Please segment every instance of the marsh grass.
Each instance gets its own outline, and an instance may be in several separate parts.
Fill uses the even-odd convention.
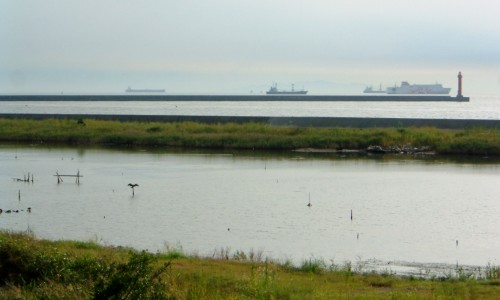
[[[234,124],[204,124],[192,122],[172,123],[153,122],[149,123],[106,121],[88,119],[80,120],[65,120],[55,119],[39,120],[17,119],[0,119],[0,142],[39,143],[58,143],[74,145],[108,145],[131,146],[235,149],[290,150],[300,148],[311,148],[340,150],[345,149],[365,149],[372,145],[376,145],[389,148],[427,147],[434,151],[444,154],[500,155],[500,129],[480,129],[447,130],[432,128],[369,128],[365,129],[349,128],[301,128],[281,126],[274,126],[258,123]]]
[[[488,264],[485,269],[485,278],[491,280],[500,280],[500,266],[496,266],[491,264]]]
[[[314,258],[311,258],[307,260],[304,260],[298,269],[300,271],[308,273],[320,274],[326,270],[326,265],[323,260]]]
[[[233,254],[225,247],[215,251],[223,254],[217,259],[200,258],[184,254],[171,256],[160,253],[155,255],[124,248],[101,247],[94,242],[52,241],[38,240],[32,235],[0,231],[0,299],[333,299],[491,299],[500,295],[500,286],[498,282],[498,267],[489,266],[487,273],[490,279],[477,280],[465,276],[461,278],[441,278],[434,280],[396,277],[390,274],[361,274],[354,272],[351,264],[326,266],[322,259],[308,259],[298,267],[292,267],[290,263],[281,264],[265,259],[261,261],[248,261],[252,255],[238,251]],[[225,259],[234,255],[237,259]]]
[[[164,250],[158,252],[158,256],[159,255],[164,259],[175,259],[186,258],[188,255],[185,254],[182,248],[183,247],[179,245],[175,245],[175,246],[165,243],[164,248]]]

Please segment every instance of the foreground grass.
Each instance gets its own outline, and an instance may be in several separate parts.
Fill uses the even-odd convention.
[[[440,154],[500,155],[500,129],[480,129],[447,130],[432,128],[373,128],[365,129],[343,128],[311,128],[277,127],[258,123],[238,124],[204,124],[191,122],[179,123],[148,123],[89,120],[68,120],[50,119],[46,120],[0,119],[0,142],[43,143],[60,143],[74,145],[116,145],[139,146],[235,149],[288,150],[303,148],[310,148],[340,150],[345,149],[365,149],[370,146],[380,146],[386,149],[398,149],[425,148]]]
[[[390,275],[364,274],[353,273],[349,266],[326,269],[319,261],[309,260],[299,267],[269,262],[253,261],[240,252],[231,258],[210,259],[187,257],[177,250],[155,255],[119,248],[103,247],[91,242],[58,241],[54,242],[39,240],[28,234],[0,232],[0,299],[225,299],[497,299],[500,294],[500,268],[491,268],[488,279],[478,280],[466,276],[454,278],[427,280],[411,278],[401,278]]]

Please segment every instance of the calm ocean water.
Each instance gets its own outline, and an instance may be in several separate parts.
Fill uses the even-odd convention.
[[[338,117],[369,117],[404,118],[487,119],[500,120],[500,96],[471,96],[470,102],[344,102],[204,102],[174,102],[140,101],[121,102],[113,101],[51,101],[45,102],[28,101],[24,102],[0,101],[0,113],[73,114],[126,114],[149,115],[193,115],[216,116],[283,116]]]

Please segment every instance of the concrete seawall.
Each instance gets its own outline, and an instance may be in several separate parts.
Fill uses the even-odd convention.
[[[322,102],[326,101],[335,102],[468,102],[470,97],[458,97],[442,96],[432,95],[430,96],[424,95],[326,95],[5,95],[0,97],[0,101],[233,101],[237,102],[244,101],[261,101],[265,102],[280,101],[289,101]]]
[[[397,118],[367,118],[345,117],[269,117],[235,116],[198,116],[176,115],[108,115],[94,114],[90,115],[80,114],[0,114],[0,118],[17,119],[32,119],[36,120],[49,119],[86,119],[111,120],[125,122],[131,121],[144,122],[196,122],[209,124],[226,123],[238,123],[242,124],[251,122],[267,124],[275,126],[317,127],[329,128],[336,127],[369,128],[378,127],[433,127],[445,129],[484,128],[500,129],[500,120],[455,119],[419,119]]]

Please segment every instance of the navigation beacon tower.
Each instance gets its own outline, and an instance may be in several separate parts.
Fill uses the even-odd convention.
[[[462,77],[463,77],[460,71],[458,74],[458,89],[457,98],[459,98],[463,97],[462,92]]]

